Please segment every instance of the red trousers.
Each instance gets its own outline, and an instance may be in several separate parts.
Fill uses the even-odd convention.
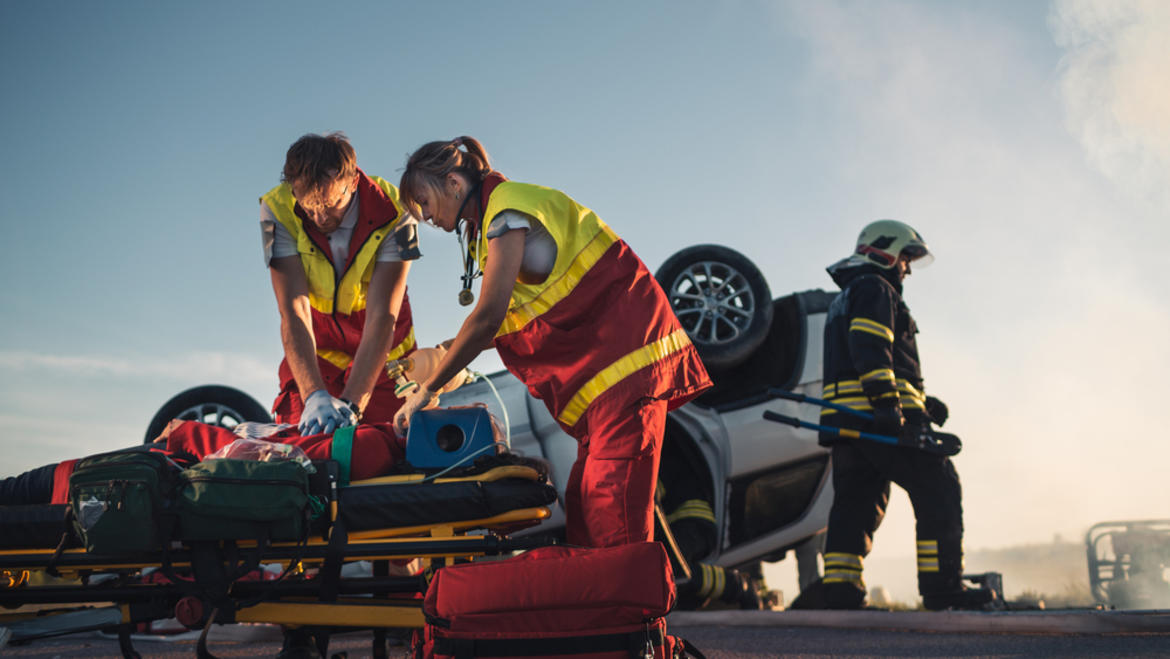
[[[644,398],[616,408],[597,401],[586,411],[586,434],[579,441],[578,457],[572,468],[565,495],[568,543],[591,547],[606,547],[653,540],[653,498],[663,439],[667,412],[667,401]]]
[[[380,374],[362,415],[362,421],[366,423],[392,423],[396,413],[405,400],[395,396],[395,384],[382,372]],[[275,421],[279,423],[298,424],[305,405],[286,361],[282,361],[279,370],[281,389],[274,402],[272,411]],[[343,370],[326,360],[318,358],[318,364],[328,392],[335,397],[339,397],[344,388],[350,374],[350,368]]]

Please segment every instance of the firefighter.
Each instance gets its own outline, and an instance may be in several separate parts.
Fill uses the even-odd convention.
[[[394,421],[402,432],[415,411],[436,405],[438,389],[483,350],[494,346],[505,366],[542,400],[564,430],[579,441],[579,452],[566,487],[567,540],[574,544],[599,548],[653,539],[653,495],[667,412],[710,386],[710,380],[693,345],[675,317],[663,291],[633,250],[591,211],[558,190],[508,180],[492,169],[484,146],[471,137],[427,143],[411,156],[401,179],[403,200],[416,216],[465,240],[462,303],[472,303],[471,282],[482,274],[480,299],[468,316],[439,366],[407,400]]]
[[[925,266],[933,258],[924,240],[912,227],[894,220],[878,220],[862,229],[853,255],[827,268],[842,291],[829,307],[824,336],[824,399],[873,414],[872,422],[828,408],[821,411],[821,424],[893,436],[931,422],[943,425],[948,412],[940,400],[925,395],[916,344],[917,327],[902,297],[903,279],[911,273],[911,264]],[[961,580],[963,566],[961,489],[958,475],[949,457],[858,439],[844,439],[822,432],[820,442],[831,447],[835,496],[829,519],[824,558],[824,577],[793,603],[794,608],[861,608],[867,595],[862,577],[863,563],[886,508],[891,481],[907,490],[916,516],[918,585],[926,609],[979,608],[991,599],[988,590],[966,589]]]
[[[405,284],[410,261],[419,257],[416,220],[403,210],[395,186],[380,178],[367,175],[357,167],[354,150],[343,134],[304,135],[287,152],[281,183],[259,199],[264,250],[281,319],[281,335],[285,358],[279,367],[280,390],[272,409],[277,422],[299,424],[301,434],[309,435],[355,424],[360,418],[368,422],[391,422],[401,403],[383,365],[411,353],[415,342]]]
[[[763,582],[762,574],[753,574],[702,561],[717,549],[718,532],[710,494],[703,485],[703,476],[688,465],[679,452],[665,451],[662,455],[659,478],[655,492],[655,501],[662,507],[667,523],[681,555],[691,569],[692,578],[678,586],[678,607],[683,610],[693,610],[710,606],[735,607],[743,609],[759,609],[764,606],[758,588]]]

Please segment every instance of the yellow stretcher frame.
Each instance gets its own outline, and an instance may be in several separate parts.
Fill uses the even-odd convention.
[[[342,554],[344,561],[385,561],[421,558],[429,561],[432,570],[456,561],[471,560],[523,547],[493,533],[472,535],[473,530],[514,529],[535,525],[552,516],[547,505],[507,511],[490,517],[433,524],[366,530],[348,533]],[[242,622],[278,624],[292,627],[301,626],[362,629],[422,628],[425,623],[421,609],[421,599],[385,596],[340,596],[328,603],[309,597],[289,596],[243,604],[233,611],[218,615],[216,622]],[[20,599],[22,593],[44,592],[54,587],[29,586],[27,572],[44,569],[57,552],[50,549],[0,549],[0,578],[0,599],[0,603],[9,604]],[[94,556],[90,561],[84,548],[65,550],[56,556],[56,569],[62,578],[77,578],[83,573],[134,571],[160,566],[162,553],[123,557]],[[287,566],[296,559],[293,574],[324,564],[329,540],[315,535],[303,543],[289,542],[273,543],[266,548],[261,563]],[[539,474],[529,467],[505,465],[476,476],[435,480],[439,483],[474,480],[493,481],[514,478],[537,481]],[[149,614],[145,619],[142,607],[110,598],[120,613],[121,631],[135,624],[170,616]],[[420,482],[422,475],[411,475],[371,479],[352,483],[350,487]],[[0,625],[17,625],[29,616],[27,612],[0,613]],[[174,549],[170,566],[189,569],[191,562],[181,549]],[[241,552],[256,548],[255,540],[236,542]],[[91,598],[74,601],[56,600],[53,604],[75,604],[98,601]],[[330,516],[336,521],[337,512],[334,506]],[[43,610],[35,618],[43,621]]]

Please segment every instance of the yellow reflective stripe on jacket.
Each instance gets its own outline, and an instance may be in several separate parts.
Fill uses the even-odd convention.
[[[861,382],[884,381],[894,383],[896,379],[892,368],[878,368],[880,369],[875,369],[859,377]]]
[[[500,336],[520,330],[533,319],[549,310],[557,303],[568,296],[576,287],[580,280],[597,262],[617,239],[616,234],[605,225],[574,258],[566,272],[558,279],[545,287],[536,298],[525,304],[510,308],[497,335]]]
[[[901,402],[904,407],[916,409],[925,409],[925,394],[919,390],[907,380],[900,378],[896,379],[896,386],[899,393]]]
[[[685,348],[690,342],[684,330],[680,328],[660,339],[631,352],[617,360],[602,370],[579,389],[565,406],[557,420],[568,426],[573,426],[594,399],[629,375]]]
[[[716,522],[714,514],[710,505],[706,500],[696,499],[686,501],[667,516],[667,523],[673,523],[682,519],[700,519],[714,523]]]
[[[897,396],[903,408],[925,410],[925,397],[911,386],[911,391],[902,390],[887,392],[877,397],[880,399]],[[860,411],[872,411],[873,408],[869,398],[863,395],[845,396],[836,396],[830,393],[827,387],[824,396],[825,400]],[[838,412],[830,408],[821,409],[821,416],[827,416]]]
[[[873,320],[859,317],[853,319],[850,324],[849,331],[854,332],[864,332],[878,337],[888,342],[893,343],[894,339],[894,334],[892,329]]]
[[[832,383],[824,387],[824,397],[827,398],[838,396],[862,394],[863,390],[860,380],[845,380]]]
[[[345,352],[337,350],[317,349],[317,355],[333,364],[343,370],[349,367],[353,360],[352,356]],[[406,338],[394,347],[388,352],[386,361],[389,362],[399,359],[403,356],[415,346],[415,336],[413,326],[412,326]]]

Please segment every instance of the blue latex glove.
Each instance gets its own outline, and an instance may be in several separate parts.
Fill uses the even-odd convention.
[[[352,412],[345,403],[333,397],[324,389],[313,391],[305,400],[305,404],[298,427],[302,436],[324,433],[331,433],[337,428],[352,424]],[[350,417],[346,417],[339,408],[343,408],[350,412]]]

